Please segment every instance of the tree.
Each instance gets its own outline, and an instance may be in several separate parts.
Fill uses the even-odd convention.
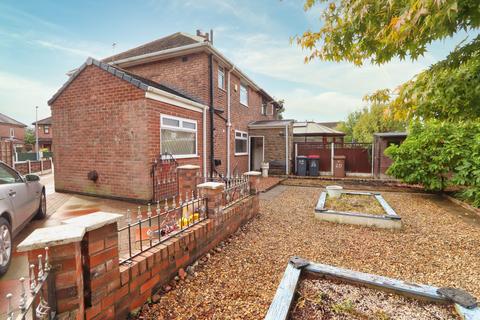
[[[350,141],[368,143],[373,142],[373,133],[395,131],[404,131],[407,125],[406,121],[394,119],[390,113],[388,107],[390,100],[391,92],[387,89],[379,90],[370,95],[366,95],[362,100],[368,104],[362,110],[353,112],[348,115],[346,122],[343,122],[339,127],[340,130],[345,129],[346,137],[351,137]]]
[[[392,103],[392,108],[398,118],[411,119],[440,119],[446,121],[462,121],[480,118],[480,36],[478,36],[468,44],[456,49],[445,59],[433,65],[427,70],[420,73],[413,79],[400,86],[398,97]]]
[[[422,184],[427,190],[436,191],[442,191],[449,186],[455,186],[463,188],[459,195],[470,201],[476,206],[480,206],[480,123],[471,121],[453,123],[436,120],[431,120],[424,122],[414,122],[407,138],[400,146],[393,145],[386,149],[385,154],[393,159],[393,163],[387,171],[388,174],[412,184]]]
[[[306,0],[304,9],[309,10],[318,4],[324,7],[321,16],[323,24],[319,31],[305,31],[302,36],[296,37],[297,42],[301,47],[311,51],[306,61],[317,58],[328,61],[348,61],[360,66],[366,59],[375,64],[383,64],[396,57],[404,59],[408,56],[414,60],[425,53],[427,45],[435,40],[449,37],[460,30],[468,30],[480,27],[480,2],[476,0],[413,0],[409,1],[399,0],[360,0],[356,1],[344,0],[337,1],[323,0]]]
[[[34,129],[30,128],[26,128],[25,131],[25,135],[24,140],[25,144],[34,145],[36,142]]]
[[[337,130],[345,133],[344,141],[347,142],[354,142],[353,132],[355,124],[357,123],[359,119],[362,114],[362,111],[357,111],[350,112],[348,115],[346,120],[341,122],[337,125],[335,129]]]

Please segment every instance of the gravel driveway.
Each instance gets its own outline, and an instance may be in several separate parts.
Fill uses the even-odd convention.
[[[340,225],[319,221],[314,218],[314,208],[322,189],[302,187],[285,187],[285,190],[270,200],[261,200],[261,214],[230,239],[227,244],[197,266],[195,270],[197,274],[179,282],[172,281],[171,290],[160,296],[157,303],[144,306],[139,318],[150,319],[259,319],[263,318],[273,297],[289,258],[294,255],[322,263],[431,285],[461,287],[480,298],[480,279],[477,274],[480,269],[480,228],[479,217],[435,195],[399,193],[383,193],[384,197],[403,219],[403,230],[395,231],[356,226]]]

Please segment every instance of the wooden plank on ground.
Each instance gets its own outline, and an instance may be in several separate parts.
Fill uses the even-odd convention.
[[[289,263],[284,274],[280,284],[277,290],[273,300],[266,315],[265,320],[286,320],[292,303],[301,272],[301,270],[294,268],[292,264]]]
[[[354,271],[316,263],[311,263],[304,269],[307,271],[326,275],[348,281],[354,283],[362,284],[379,288],[387,289],[398,293],[440,302],[445,302],[448,300],[437,293],[437,288],[432,286],[409,283],[404,281],[386,277],[370,274]]]

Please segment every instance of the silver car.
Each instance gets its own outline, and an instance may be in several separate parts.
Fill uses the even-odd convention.
[[[4,163],[0,161],[0,276],[6,272],[10,264],[12,255],[12,240],[33,217],[43,219],[46,215],[46,203],[45,188],[40,182],[39,176],[31,174],[23,176],[18,172]]]

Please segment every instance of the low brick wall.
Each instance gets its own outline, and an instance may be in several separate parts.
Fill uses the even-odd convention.
[[[91,256],[96,260],[102,261],[101,267],[92,266],[92,305],[86,308],[86,319],[99,319],[110,318],[125,319],[129,312],[142,306],[162,285],[166,284],[177,274],[179,269],[190,265],[233,233],[241,226],[257,214],[259,210],[259,203],[258,196],[250,196],[227,210],[220,216],[213,219],[208,219],[193,227],[189,230],[145,252],[128,263],[119,266],[119,274],[114,265],[118,258],[114,256],[118,251],[115,246],[109,248],[101,245],[88,245],[89,250],[96,247],[98,252],[90,251]],[[94,286],[94,282],[102,284],[98,287]],[[103,260],[96,257],[105,257]],[[106,279],[100,281],[94,279]]]

